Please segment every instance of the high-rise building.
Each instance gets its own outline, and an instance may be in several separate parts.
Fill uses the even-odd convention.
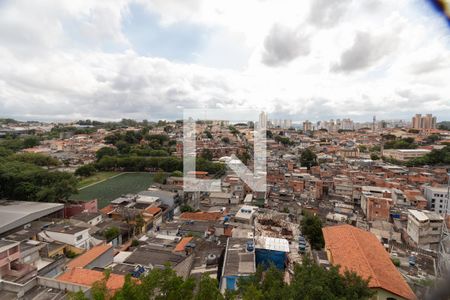
[[[432,114],[427,114],[423,116],[420,114],[416,114],[412,119],[412,128],[415,129],[422,130],[426,130],[435,129],[436,127],[436,117],[433,117]]]
[[[259,116],[259,124],[260,128],[265,129],[267,128],[268,124],[268,117],[266,112],[262,111]]]
[[[311,131],[313,130],[313,126],[312,122],[311,122],[307,120],[304,122],[303,123],[303,131]]]

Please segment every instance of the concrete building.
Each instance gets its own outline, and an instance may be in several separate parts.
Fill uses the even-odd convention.
[[[238,278],[248,276],[254,274],[256,271],[255,254],[253,240],[244,238],[229,238],[227,241],[220,285],[220,289],[223,294],[227,290],[236,290]]]
[[[242,223],[252,225],[255,216],[256,210],[257,212],[258,207],[254,206],[244,205],[240,207],[234,218],[235,222]]]
[[[425,249],[437,250],[440,239],[443,226],[443,217],[433,212],[424,210],[422,211],[409,209],[408,214],[407,233],[410,240],[415,247],[419,247]]]
[[[389,158],[401,161],[407,161],[416,158],[421,157],[431,152],[430,150],[426,149],[386,149],[388,150],[383,150],[383,154],[382,155]]]
[[[68,226],[58,225],[47,228],[40,233],[40,237],[48,241],[55,241],[70,245],[79,248],[89,249],[91,246],[91,240],[92,238],[89,233],[89,228],[80,227],[74,226]]]
[[[231,193],[217,192],[211,192],[209,198],[209,204],[213,206],[218,205],[226,205],[231,204],[231,200],[232,196]]]
[[[307,132],[308,131],[312,131],[313,129],[313,123],[307,120],[303,122],[303,131]]]
[[[446,187],[434,187],[429,186],[425,187],[424,192],[425,197],[428,202],[428,207],[430,210],[440,214],[444,214],[445,213],[445,209],[447,206],[447,213],[450,213],[450,208],[448,204],[449,195],[448,194],[448,188]]]
[[[392,204],[391,195],[391,190],[389,189],[373,186],[363,186],[361,193],[361,207],[366,216],[369,220],[385,220],[389,218],[389,209]]]
[[[412,119],[412,128],[415,129],[422,130],[426,130],[435,129],[436,127],[436,117],[433,117],[432,114],[427,114],[423,116],[420,114],[416,114]]]

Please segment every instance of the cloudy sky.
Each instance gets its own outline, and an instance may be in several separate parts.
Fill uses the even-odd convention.
[[[156,120],[181,118],[184,108],[249,108],[268,111],[274,118],[288,118],[295,121],[350,117],[356,120],[370,120],[375,113],[378,119],[410,118],[413,113],[434,113],[441,120],[450,120],[450,24],[424,0],[235,0],[96,0],[0,0],[0,117],[40,120],[113,119],[128,118]]]

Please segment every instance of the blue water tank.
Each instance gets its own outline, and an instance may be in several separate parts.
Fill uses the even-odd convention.
[[[253,252],[254,250],[254,245],[253,241],[247,241],[246,244],[246,248],[248,252]]]

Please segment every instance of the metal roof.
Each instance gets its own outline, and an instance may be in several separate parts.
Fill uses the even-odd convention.
[[[0,234],[24,225],[55,212],[63,209],[65,205],[57,203],[31,202],[21,201],[5,200],[0,202]]]

